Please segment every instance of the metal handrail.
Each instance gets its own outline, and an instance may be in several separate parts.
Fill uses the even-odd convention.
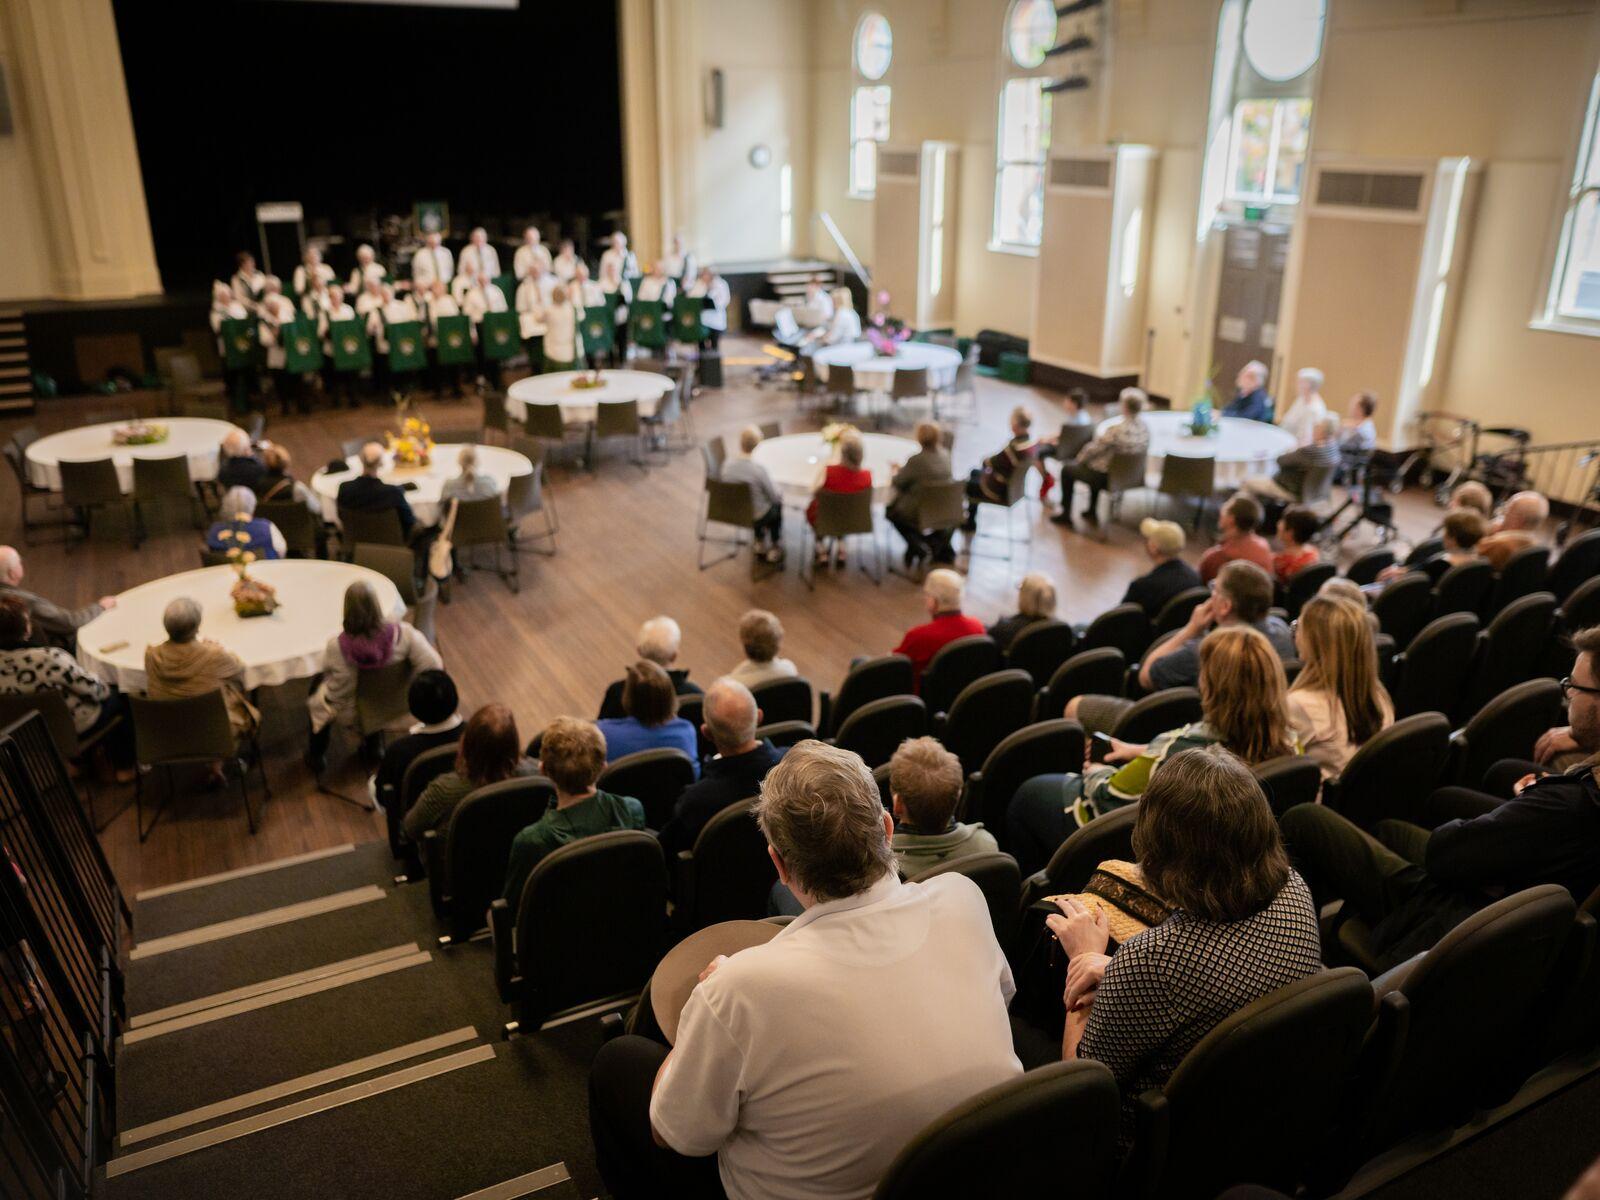
[[[829,212],[821,211],[817,215],[823,227],[835,244],[851,269],[870,292],[871,280],[869,274]]]

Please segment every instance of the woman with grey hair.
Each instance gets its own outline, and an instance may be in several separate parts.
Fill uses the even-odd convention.
[[[1320,422],[1328,416],[1327,406],[1321,394],[1324,378],[1323,372],[1316,368],[1309,367],[1299,370],[1296,379],[1296,398],[1282,419],[1282,427],[1294,435],[1298,445],[1305,446],[1312,442]]]
[[[239,683],[246,665],[238,656],[216,642],[198,637],[202,616],[200,605],[189,597],[180,597],[168,603],[162,618],[169,640],[146,647],[145,660],[148,696],[154,700],[189,699],[221,689],[231,725],[236,738],[251,736],[259,725],[259,713],[249,701]],[[220,765],[213,772],[220,776]]]
[[[446,481],[441,488],[441,497],[445,502],[453,499],[468,501],[491,498],[500,494],[500,486],[494,477],[480,471],[477,447],[469,445],[461,448],[457,458],[461,474]]]
[[[255,516],[257,496],[249,487],[235,486],[225,492],[218,510],[217,517],[206,533],[206,548],[211,552],[224,554],[235,549],[254,555],[254,559],[276,559],[285,557],[287,549],[283,534],[272,522]]]

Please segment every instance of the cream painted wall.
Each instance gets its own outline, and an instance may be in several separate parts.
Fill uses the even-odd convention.
[[[17,69],[4,21],[0,21],[0,64],[5,67],[6,85],[13,108],[13,135],[0,139],[0,229],[4,230],[5,253],[0,253],[0,300],[42,297],[48,289],[45,261],[46,229],[36,190],[36,173],[30,144],[28,123],[24,119]]]

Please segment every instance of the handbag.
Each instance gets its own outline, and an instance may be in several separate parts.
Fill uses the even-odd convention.
[[[437,537],[429,548],[429,574],[437,580],[446,581],[451,577],[453,562],[453,545],[451,537],[459,503],[458,499],[451,499],[448,512]]]

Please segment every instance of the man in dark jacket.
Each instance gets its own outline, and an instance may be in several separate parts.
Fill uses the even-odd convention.
[[[1581,905],[1600,884],[1600,789],[1594,757],[1565,773],[1521,778],[1506,801],[1458,787],[1442,789],[1429,800],[1437,816],[1453,815],[1430,832],[1404,821],[1380,820],[1371,836],[1326,806],[1303,804],[1285,813],[1281,823],[1286,841],[1320,904],[1337,897],[1373,928],[1373,944],[1385,969],[1427,949],[1464,918],[1499,898],[1539,884],[1563,885]],[[1600,626],[1574,635],[1578,658],[1564,686],[1573,740],[1592,756],[1600,749]]]
[[[1139,526],[1147,554],[1154,564],[1149,572],[1130,581],[1122,602],[1139,604],[1153,621],[1158,616],[1167,602],[1180,593],[1203,585],[1198,572],[1180,557],[1186,542],[1185,532],[1178,523],[1146,517]]]
[[[762,779],[781,757],[784,751],[754,736],[762,715],[749,689],[734,679],[722,678],[713,683],[705,695],[702,730],[716,748],[718,754],[705,764],[701,778],[679,796],[673,814],[660,833],[661,846],[669,858],[680,851],[691,849],[702,828],[719,812],[733,804],[758,796]]]
[[[402,533],[409,541],[417,520],[401,487],[385,482],[378,477],[384,461],[384,447],[376,442],[367,442],[360,451],[361,475],[345,482],[339,488],[336,501],[339,511],[381,512],[387,510],[395,511],[399,519]]]
[[[1258,361],[1250,361],[1240,371],[1236,380],[1236,395],[1223,409],[1223,416],[1271,422],[1274,415],[1274,403],[1265,386],[1268,378],[1267,366]]]

